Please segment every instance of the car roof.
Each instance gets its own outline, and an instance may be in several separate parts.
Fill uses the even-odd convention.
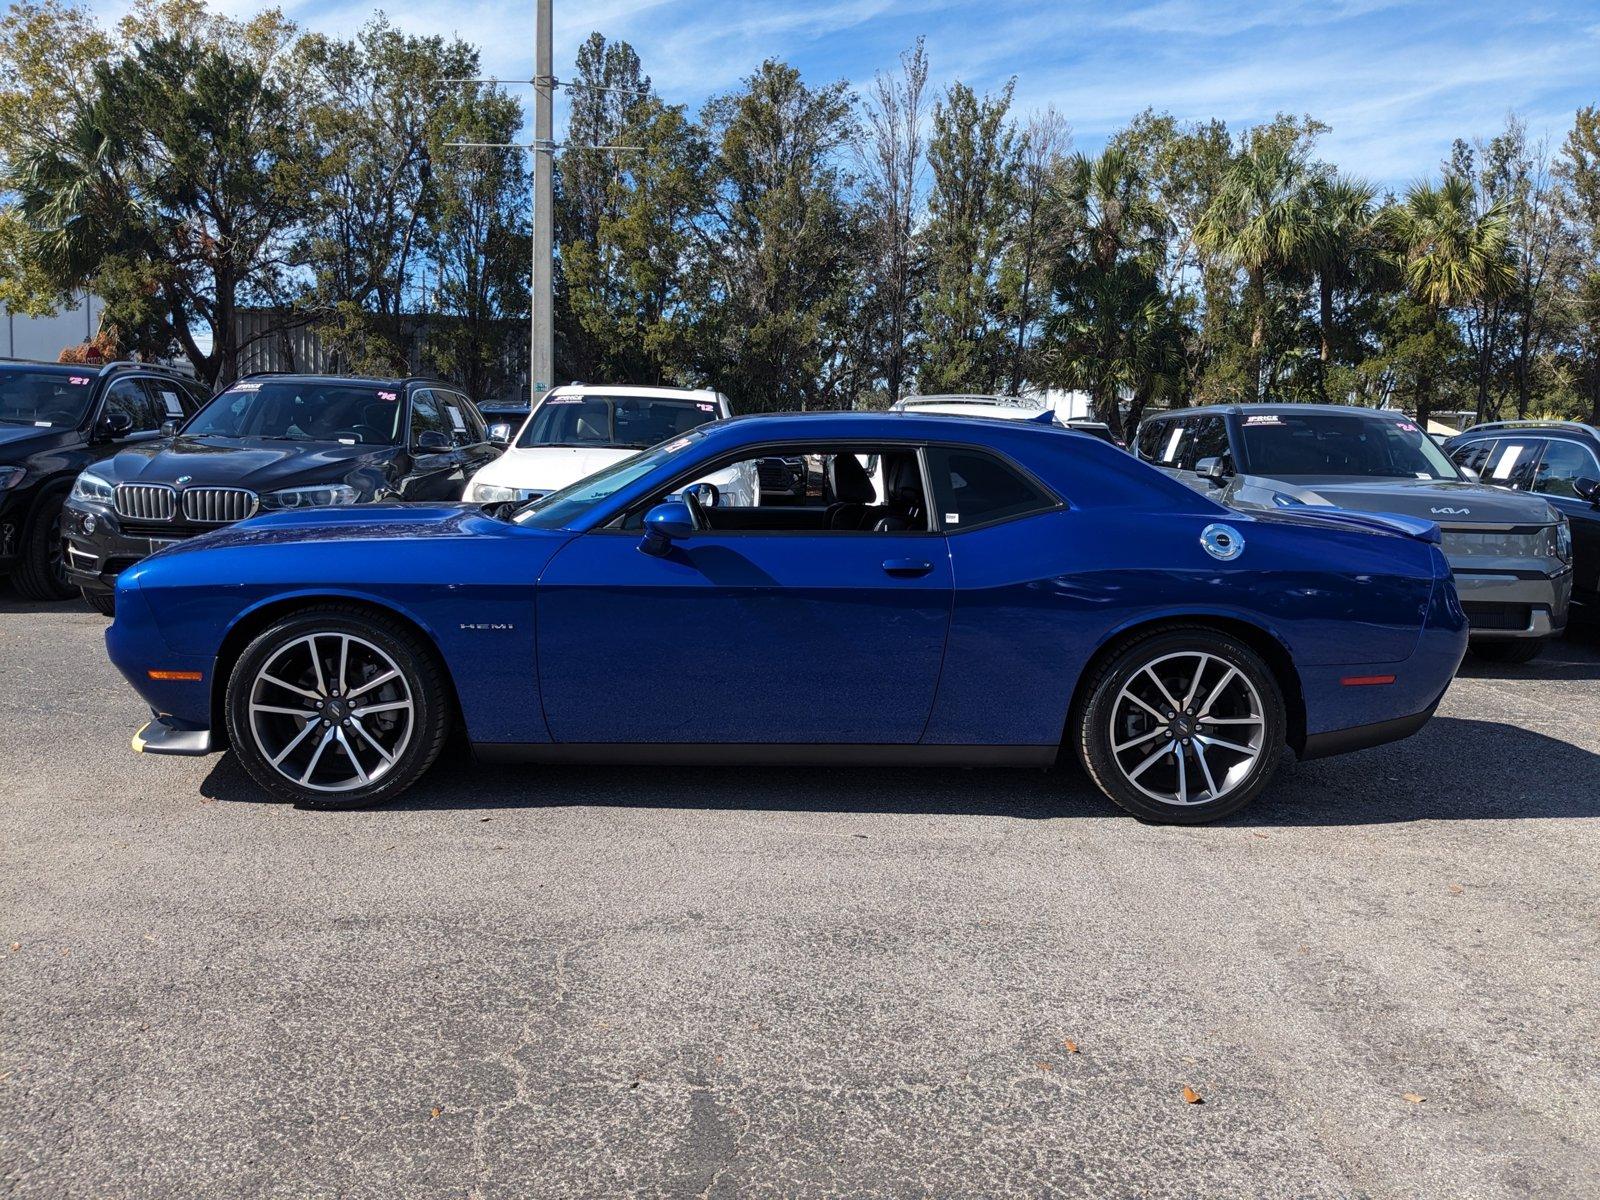
[[[692,389],[667,386],[620,384],[615,385],[575,383],[553,387],[547,395],[576,396],[590,395],[683,400],[688,401],[718,401],[722,399],[719,393],[711,389]]]
[[[461,390],[460,386],[436,377],[418,376],[390,377],[307,372],[260,371],[242,374],[232,383],[269,381],[294,383],[319,382],[345,383],[380,387],[399,388],[414,384],[435,385]]]
[[[1171,410],[1147,414],[1143,419],[1151,420],[1198,415],[1228,415],[1318,413],[1346,415],[1360,413],[1407,417],[1401,409],[1378,409],[1362,406],[1315,403],[1273,402],[1218,404]]]
[[[1600,429],[1582,422],[1571,421],[1509,420],[1477,424],[1450,436],[1447,440],[1454,441],[1467,438],[1536,437],[1547,437],[1585,442],[1592,445],[1600,445]]]
[[[1093,439],[1092,435],[1054,423],[1030,422],[992,416],[905,411],[857,412],[831,410],[821,411],[737,415],[703,427],[707,437],[732,435],[742,440],[756,436],[763,441],[793,438],[797,440],[880,438],[893,441],[919,438],[956,443],[975,441],[973,430],[984,430],[994,434],[1056,436]]]

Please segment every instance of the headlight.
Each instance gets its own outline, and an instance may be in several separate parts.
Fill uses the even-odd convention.
[[[77,477],[70,494],[71,499],[111,505],[114,497],[114,489],[111,484],[99,477],[88,472],[83,472]]]
[[[331,484],[291,488],[263,494],[260,499],[260,505],[263,510],[280,510],[355,504],[359,498],[355,488],[342,484]]]
[[[473,484],[471,500],[478,503],[494,503],[519,500],[521,496],[520,490],[514,488],[489,484]]]
[[[1572,558],[1572,538],[1569,520],[1563,519],[1556,528],[1555,539],[1555,548],[1557,556],[1564,562],[1570,562]]]

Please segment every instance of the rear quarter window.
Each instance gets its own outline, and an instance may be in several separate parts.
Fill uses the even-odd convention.
[[[956,447],[931,447],[927,453],[935,506],[943,528],[951,533],[1055,508],[1058,502],[1012,465],[986,452]]]

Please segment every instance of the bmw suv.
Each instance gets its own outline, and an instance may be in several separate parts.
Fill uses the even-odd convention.
[[[1490,486],[1462,472],[1438,445],[1402,412],[1313,404],[1248,404],[1189,409],[1147,417],[1137,429],[1136,455],[1209,496],[1236,508],[1272,510],[1310,504],[1419,517],[1437,522],[1470,628],[1470,647],[1480,657],[1503,662],[1529,662],[1566,626],[1573,583],[1571,528],[1567,519],[1542,497]]]
[[[126,361],[89,365],[0,360],[0,575],[9,575],[16,592],[30,600],[62,600],[77,593],[63,566],[61,528],[63,504],[79,472],[93,460],[159,438],[164,421],[183,419],[205,403],[207,390],[191,377],[163,366]]]
[[[458,501],[468,477],[498,454],[472,401],[450,384],[426,378],[388,379],[254,373],[235,382],[169,435],[130,447],[85,469],[71,489],[63,519],[67,574],[94,608],[111,615],[116,576],[142,558],[171,544],[267,511],[397,500]]]
[[[1474,473],[1488,483],[1539,496],[1569,519],[1574,551],[1573,616],[1589,625],[1600,621],[1600,429],[1580,422],[1520,420],[1479,424],[1445,441],[1444,449],[1461,469]]]

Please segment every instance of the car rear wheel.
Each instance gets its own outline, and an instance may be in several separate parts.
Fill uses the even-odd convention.
[[[282,618],[255,638],[240,656],[229,679],[226,712],[230,742],[253,779],[270,793],[311,808],[353,808],[384,802],[405,790],[435,761],[449,731],[449,704],[442,670],[431,648],[397,620],[356,608],[326,604]]]
[[[1090,682],[1077,713],[1076,741],[1079,757],[1092,779],[1109,798],[1144,821],[1198,825],[1236,812],[1258,796],[1276,768],[1284,746],[1286,722],[1282,692],[1269,667],[1255,651],[1237,639],[1210,628],[1192,627],[1156,632],[1134,640],[1111,657]]]
[[[67,582],[64,563],[62,521],[65,492],[42,497],[24,536],[21,556],[12,576],[14,586],[20,595],[31,600],[62,600],[70,598],[76,589]]]
[[[1469,641],[1469,648],[1473,654],[1484,661],[1511,664],[1528,663],[1538,657],[1545,649],[1547,638],[1532,639],[1490,640]]]

